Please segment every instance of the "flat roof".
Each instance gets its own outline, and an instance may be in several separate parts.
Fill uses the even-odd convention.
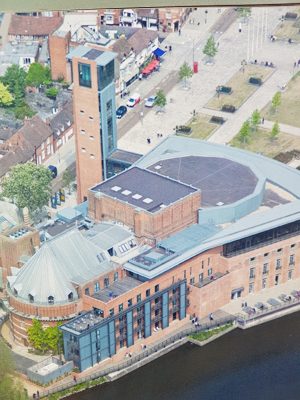
[[[67,58],[68,60],[72,60],[74,58],[86,58],[86,59],[95,61],[98,65],[102,66],[106,66],[110,61],[114,60],[117,56],[117,54],[113,52],[109,51],[101,51],[90,46],[88,46],[80,45],[73,49],[67,54]]]
[[[122,279],[114,282],[110,285],[107,287],[102,289],[94,294],[92,297],[96,299],[104,302],[108,302],[113,299],[121,295],[142,284],[142,282],[138,280],[128,276],[126,276]]]
[[[131,152],[119,149],[118,149],[112,153],[108,158],[108,160],[119,162],[126,163],[130,165],[134,163],[139,160],[142,156],[141,154]]]
[[[185,156],[174,158],[161,160],[148,167],[148,169],[190,185],[201,189],[201,207],[207,207],[233,203],[253,193],[257,184],[258,179],[249,167],[226,158],[207,156]]]
[[[99,192],[122,201],[130,204],[135,207],[140,208],[153,213],[199,190],[190,186],[153,172],[135,167],[133,167],[115,176],[91,189],[94,192]]]

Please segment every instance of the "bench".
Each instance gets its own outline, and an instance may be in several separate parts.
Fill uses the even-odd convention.
[[[232,105],[226,105],[226,104],[222,106],[221,111],[232,113],[234,113],[236,111],[236,107]]]

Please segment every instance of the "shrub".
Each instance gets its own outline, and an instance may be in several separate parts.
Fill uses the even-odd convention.
[[[48,98],[53,99],[55,100],[59,91],[58,89],[54,87],[51,87],[47,89],[45,93]]]

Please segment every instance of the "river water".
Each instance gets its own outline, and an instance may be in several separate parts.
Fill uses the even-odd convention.
[[[109,383],[79,394],[72,396],[72,400],[156,400],[239,400],[300,400],[300,313],[296,313],[247,330],[237,329],[217,340],[203,347],[187,344],[133,372],[116,381]]]

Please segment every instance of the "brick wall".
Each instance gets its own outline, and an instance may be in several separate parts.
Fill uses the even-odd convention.
[[[71,38],[70,32],[66,32],[63,36],[59,36],[55,34],[49,36],[48,44],[49,48],[49,53],[51,65],[51,75],[53,80],[58,80],[56,79],[63,78],[64,80],[68,80],[67,65],[66,55],[68,54],[69,50],[70,36]]]

